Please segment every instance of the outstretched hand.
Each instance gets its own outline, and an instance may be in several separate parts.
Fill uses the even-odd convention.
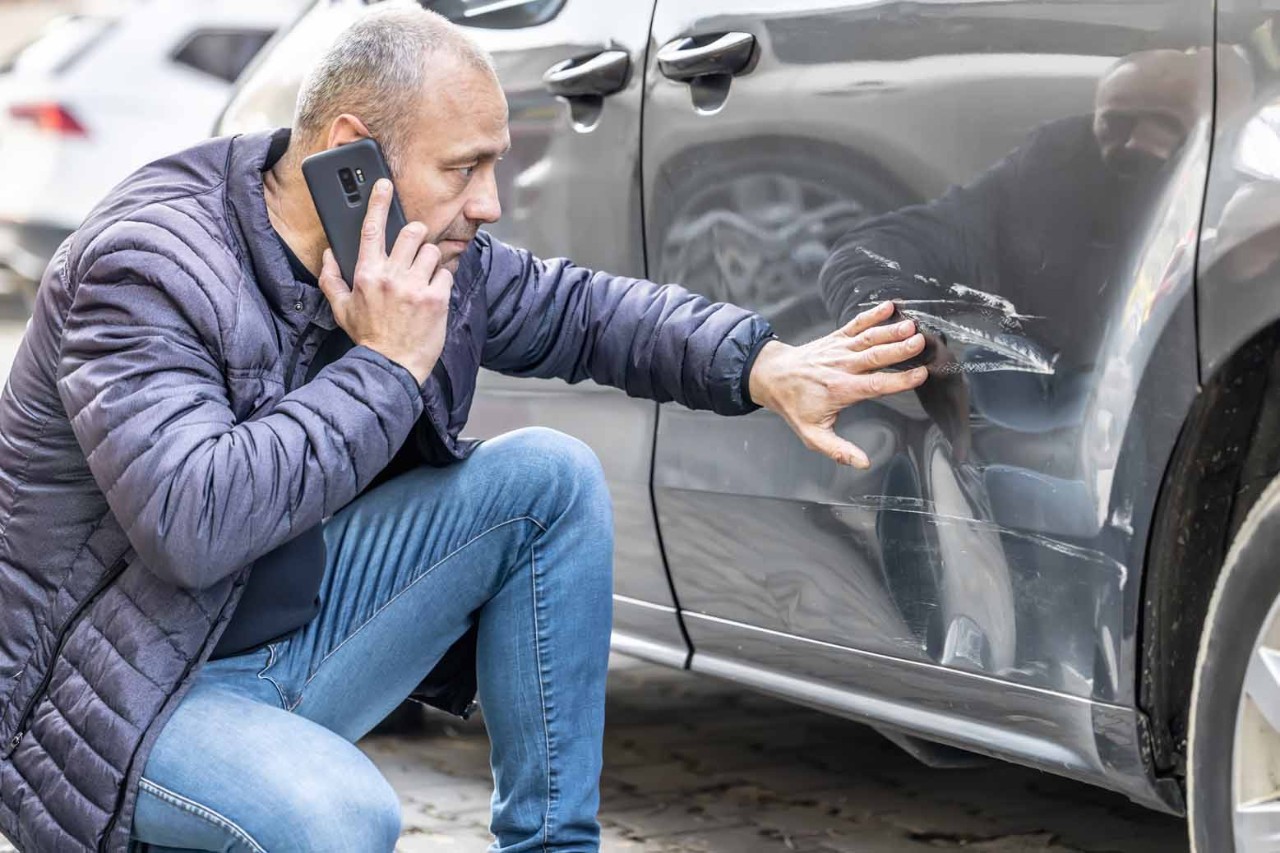
[[[839,463],[867,469],[871,464],[865,452],[836,434],[833,427],[840,412],[854,403],[917,388],[929,375],[926,367],[898,372],[885,370],[922,352],[925,342],[911,320],[880,326],[895,310],[890,301],[863,312],[839,330],[801,346],[789,346],[775,340],[765,345],[757,357],[748,380],[751,399],[780,415],[810,449],[823,453]]]

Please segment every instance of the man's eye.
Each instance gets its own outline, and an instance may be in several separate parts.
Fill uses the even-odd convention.
[[[472,166],[463,167],[456,170],[466,179],[470,179],[474,173],[476,166],[472,165]]]

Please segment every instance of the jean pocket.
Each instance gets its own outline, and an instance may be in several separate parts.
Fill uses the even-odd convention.
[[[279,643],[269,643],[264,648],[265,658],[257,674],[257,678],[261,681],[267,683],[272,687],[281,708],[287,711],[291,706],[291,701],[280,679],[281,674],[278,670],[273,673],[273,668],[279,659]]]

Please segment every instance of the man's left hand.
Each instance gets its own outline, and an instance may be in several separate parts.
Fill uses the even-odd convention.
[[[833,432],[838,413],[856,402],[914,389],[928,377],[927,367],[898,372],[884,370],[920,353],[926,343],[911,320],[883,326],[879,325],[893,314],[893,302],[886,302],[860,314],[839,330],[801,346],[790,346],[773,340],[760,351],[749,375],[749,391],[753,401],[779,414],[810,449],[823,453],[839,463],[866,469],[871,463],[863,450]]]

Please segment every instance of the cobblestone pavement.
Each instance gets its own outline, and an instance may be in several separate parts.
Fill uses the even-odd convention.
[[[609,689],[601,816],[606,853],[923,853],[950,850],[989,853],[1183,853],[1187,848],[1182,821],[1138,807],[1120,796],[1038,772],[994,762],[973,770],[934,770],[921,765],[867,727],[755,694],[722,682],[616,658]],[[426,732],[416,737],[371,737],[361,744],[401,793],[405,824],[401,853],[480,853],[488,842],[490,780],[483,723],[430,715]]]

